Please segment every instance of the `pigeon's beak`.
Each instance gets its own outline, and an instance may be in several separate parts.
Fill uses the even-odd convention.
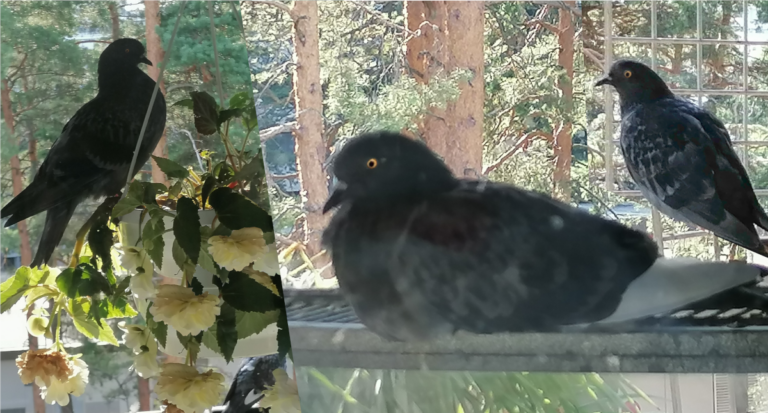
[[[333,208],[339,205],[344,201],[347,187],[346,183],[339,181],[333,190],[331,194],[325,204],[322,211],[324,215]]]
[[[152,62],[145,56],[142,56],[140,60],[140,63],[142,63],[146,64],[150,66],[153,66]]]
[[[610,75],[606,75],[606,76],[600,79],[595,83],[595,87],[606,85],[611,85],[612,83],[612,79]]]

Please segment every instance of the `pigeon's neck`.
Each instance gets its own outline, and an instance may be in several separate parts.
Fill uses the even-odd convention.
[[[138,66],[127,66],[123,64],[119,65],[100,61],[98,71],[98,83],[100,92],[108,92],[120,90],[124,91],[133,87],[130,82],[139,76],[146,75]]]
[[[639,105],[644,104],[651,103],[662,99],[671,98],[675,96],[667,86],[663,83],[658,86],[653,88],[632,90],[631,92],[619,93],[620,101],[620,107],[622,115],[630,112]]]

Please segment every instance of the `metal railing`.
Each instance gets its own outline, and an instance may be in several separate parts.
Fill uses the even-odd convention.
[[[614,43],[642,43],[651,45],[651,68],[657,70],[657,45],[683,44],[696,46],[696,65],[697,87],[693,89],[672,89],[676,94],[695,95],[700,106],[704,96],[743,96],[743,102],[741,127],[743,131],[738,139],[733,139],[733,145],[744,148],[752,146],[768,146],[768,141],[749,141],[748,97],[768,97],[768,90],[749,90],[749,46],[768,46],[768,41],[749,41],[749,0],[741,0],[743,7],[743,39],[703,39],[703,0],[690,0],[696,2],[696,20],[697,24],[696,37],[690,38],[659,38],[657,31],[658,0],[650,0],[651,12],[651,37],[613,36],[613,2],[607,1],[603,4],[605,41],[604,68],[606,74],[614,60]],[[702,45],[730,45],[743,47],[743,86],[738,89],[705,89],[702,84],[702,72],[703,64]],[[613,139],[617,121],[614,117],[614,98],[612,89],[605,87],[604,96],[605,123],[604,128],[605,150],[605,189],[624,197],[642,197],[641,191],[627,190],[616,190],[615,185],[616,167],[614,161],[614,149],[619,140]],[[661,250],[664,251],[664,241],[677,238],[663,235],[661,216],[656,208],[652,208],[652,232]],[[712,234],[714,240],[714,259],[719,260],[721,256],[720,245]],[[754,191],[758,197],[768,196],[768,189],[759,189]],[[737,152],[743,163],[747,162],[746,149]],[[700,231],[692,231],[699,232],[704,236],[710,233]]]

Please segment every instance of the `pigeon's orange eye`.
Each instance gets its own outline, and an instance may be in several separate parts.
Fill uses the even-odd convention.
[[[632,76],[632,72],[630,70],[626,70],[624,73],[625,78],[630,78]]]
[[[367,164],[366,164],[369,169],[373,169],[377,167],[378,163],[378,161],[374,158],[372,158],[367,161]]]

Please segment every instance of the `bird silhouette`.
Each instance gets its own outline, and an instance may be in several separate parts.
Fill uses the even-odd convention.
[[[129,168],[144,119],[156,83],[137,66],[141,63],[152,65],[145,55],[145,47],[137,39],[123,38],[113,42],[101,53],[98,64],[98,95],[80,108],[66,124],[41,165],[31,184],[0,210],[0,218],[8,218],[4,225],[6,227],[47,210],[46,220],[35,256],[31,264],[35,267],[48,262],[60,240],[78,204],[90,197],[94,198],[119,195],[128,177]],[[166,104],[162,94],[158,92],[147,126],[133,173],[134,175],[148,159],[162,136],[166,120]]]

